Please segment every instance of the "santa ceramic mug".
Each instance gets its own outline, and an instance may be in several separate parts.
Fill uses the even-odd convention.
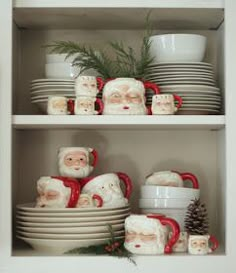
[[[88,176],[93,170],[96,165],[97,165],[98,155],[96,150],[92,148],[86,147],[63,147],[59,149],[58,158],[58,163],[60,175],[69,177],[78,178],[83,178]]]
[[[49,96],[48,99],[47,107],[47,111],[48,115],[64,115],[73,114],[73,112],[71,112],[70,100],[63,96]]]
[[[153,115],[170,115],[175,113],[182,105],[182,99],[181,97],[174,94],[157,94],[152,97],[152,101],[151,112]],[[178,103],[175,107],[175,101],[179,102]]]
[[[75,93],[77,97],[79,96],[92,97],[96,97],[98,92],[101,91],[104,85],[104,83],[102,79],[101,78],[97,78],[93,76],[87,76],[83,75],[85,76],[78,76],[75,81]]]
[[[214,251],[218,248],[219,244],[217,240],[214,236],[210,235],[191,235],[189,236],[188,245],[188,251],[190,254],[197,255],[205,255]],[[209,241],[212,245],[213,246],[209,246]]]
[[[184,182],[186,181],[190,181],[192,185],[192,188],[197,189],[199,189],[199,185],[197,177],[191,173],[180,173],[176,171],[162,171],[160,172],[155,172],[146,177],[145,185],[165,186],[180,187],[184,187]]]
[[[152,215],[131,215],[125,219],[125,241],[124,245],[127,250],[134,254],[147,254],[151,255],[156,254],[169,254],[172,252],[172,248],[179,238],[180,230],[178,223],[174,220],[170,218],[167,218],[163,215],[154,214]],[[168,225],[172,232],[171,236],[168,241],[167,239],[166,225]]]
[[[117,173],[108,173],[104,174],[94,177],[89,177],[81,179],[79,181],[81,185],[81,189],[82,193],[93,194],[98,194],[103,200],[103,207],[122,207],[127,205],[132,191],[132,182],[128,175],[123,173],[119,172]],[[125,189],[125,193],[122,192],[120,185],[120,181],[124,182]]]
[[[103,115],[148,115],[148,110],[146,106],[146,99],[145,94],[147,89],[152,89],[155,94],[159,94],[160,91],[157,85],[153,83],[147,81],[143,82],[134,78],[118,78],[112,79],[107,80],[103,90],[103,96],[104,108]]]
[[[76,115],[93,115],[102,114],[103,110],[103,102],[99,99],[97,99],[93,97],[88,97],[80,96],[75,99],[75,101],[73,100],[69,100],[69,108],[70,112],[75,114]],[[95,105],[99,106],[98,107],[98,111],[95,110]]]
[[[91,206],[93,203],[88,204],[88,202],[85,202],[85,196],[80,194],[80,185],[76,179],[66,177],[58,176],[45,176],[40,178],[37,182],[37,189],[38,195],[36,202],[36,207],[53,208],[65,208],[84,207]],[[96,206],[99,207],[103,206],[103,201],[101,197],[97,195],[89,196],[88,195],[87,199],[95,201],[96,199]]]
[[[177,241],[173,246],[172,248],[173,252],[179,253],[183,253],[188,251],[188,233],[184,231],[180,232],[180,233],[179,237]],[[172,232],[170,232],[168,236],[170,239],[172,235]]]
[[[95,194],[91,195],[87,194],[80,194],[79,199],[76,205],[76,208],[82,208],[97,207],[102,207],[103,205],[103,200],[100,196]]]

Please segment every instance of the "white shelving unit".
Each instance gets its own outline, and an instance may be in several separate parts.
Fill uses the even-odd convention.
[[[122,0],[112,0],[108,3],[98,0],[43,0],[39,1],[29,0],[2,0],[0,14],[0,158],[0,273],[35,273],[48,272],[69,273],[102,271],[118,273],[123,271],[144,273],[156,270],[162,273],[176,272],[180,273],[221,273],[225,271],[231,273],[235,271],[234,260],[236,256],[235,239],[236,222],[235,209],[236,179],[235,175],[236,149],[236,130],[235,119],[236,113],[235,71],[236,56],[235,47],[236,39],[234,34],[236,21],[235,16],[236,4],[235,0],[145,0],[126,1]],[[134,191],[131,201],[131,206],[134,212],[138,212],[139,189],[146,175],[155,170],[176,169],[196,174],[200,182],[202,200],[206,202],[209,213],[210,231],[219,239],[220,247],[214,254],[205,256],[176,255],[150,256],[136,256],[137,268],[126,260],[103,256],[60,256],[56,257],[38,253],[15,238],[15,204],[30,202],[35,200],[35,182],[39,176],[57,173],[56,158],[57,151],[60,146],[91,146],[97,149],[99,154],[99,164],[94,174],[111,171],[123,171],[130,175],[134,183]],[[44,77],[45,50],[41,46],[60,39],[80,41],[102,47],[108,39],[123,39],[135,48],[142,34],[145,16],[151,8],[155,33],[168,32],[187,32],[205,34],[208,39],[206,60],[214,65],[214,69],[224,100],[225,114],[216,116],[123,116],[97,116],[89,117],[67,116],[63,117],[40,115],[37,109],[30,103],[29,92],[29,82],[34,79]]]

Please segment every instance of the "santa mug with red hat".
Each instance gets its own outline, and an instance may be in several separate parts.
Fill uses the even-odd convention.
[[[97,152],[95,149],[87,147],[63,147],[59,149],[58,158],[58,163],[60,175],[69,177],[78,178],[83,178],[88,176],[93,170],[97,163],[97,159],[98,157]]]
[[[90,177],[84,178],[79,180],[82,189],[82,193],[92,194],[96,194],[100,196],[103,200],[103,207],[122,207],[127,205],[132,191],[132,182],[128,175],[120,172],[115,173],[108,173],[104,174],[94,177]],[[120,185],[120,181],[124,182],[125,188],[125,193],[122,192]]]
[[[88,207],[92,205],[95,206],[94,202],[93,204],[84,201],[85,197],[84,195],[80,195],[80,185],[76,179],[66,177],[56,176],[45,176],[40,178],[37,182],[37,190],[39,195],[36,201],[36,207],[53,208],[65,208],[84,207]],[[86,196],[86,199],[96,200],[98,207],[102,206],[103,202],[102,198],[96,194],[91,196]]]
[[[170,218],[166,218],[165,215],[157,214],[150,215],[131,215],[125,219],[125,241],[124,245],[127,250],[134,254],[169,254],[172,252],[172,248],[179,238],[180,230],[178,223],[174,220]],[[171,237],[167,240],[167,232],[166,225],[168,225],[172,231]]]

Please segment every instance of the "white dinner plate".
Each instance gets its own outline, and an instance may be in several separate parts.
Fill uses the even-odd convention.
[[[35,91],[30,92],[31,96],[33,94],[43,93],[52,92],[70,92],[75,94],[74,90],[72,89],[71,89],[64,88],[60,90],[56,89],[49,89],[41,90],[37,90],[37,92]]]
[[[45,213],[45,212],[62,213],[69,213],[82,212],[86,212],[107,211],[111,211],[116,210],[127,209],[131,207],[129,205],[125,206],[117,207],[100,207],[82,208],[39,208],[34,206],[37,204],[33,203],[26,203],[22,204],[16,205],[16,208],[19,210],[23,210],[23,211]]]
[[[174,85],[164,86],[160,89],[164,90],[168,89],[172,89],[187,90],[185,89],[194,90],[210,90],[219,91],[221,90],[217,87],[208,86],[202,85],[204,86],[198,85],[193,85],[189,84],[191,85]]]
[[[211,83],[215,83],[217,82],[213,79],[205,78],[199,78],[195,77],[197,78],[180,77],[176,77],[174,78],[167,78],[157,79],[153,79],[154,82],[159,83],[168,83],[168,81],[171,85],[172,83],[172,82],[176,81],[177,82],[182,82],[189,81],[198,82],[198,83],[200,82],[209,83],[207,82]]]
[[[120,219],[118,220],[109,220],[103,221],[89,222],[71,223],[43,223],[27,222],[18,220],[17,224],[24,227],[28,227],[47,228],[62,228],[62,227],[66,228],[71,227],[69,228],[89,227],[93,227],[102,226],[110,224],[113,225],[120,224],[124,224],[124,219]]]
[[[194,75],[196,76],[190,75],[181,75],[159,76],[151,75],[147,77],[148,82],[149,81],[160,81],[175,80],[173,79],[179,80],[183,79],[192,80],[207,80],[211,81],[216,82],[214,78],[212,76],[208,76]]]
[[[171,84],[176,85],[202,85],[206,86],[215,87],[215,84],[213,83],[201,81],[188,81],[184,80],[186,81],[179,81],[165,82],[159,83],[161,82],[156,83],[158,82],[153,82],[155,83],[159,86],[166,86]]]
[[[90,226],[80,227],[26,227],[17,225],[18,230],[26,231],[24,232],[42,233],[67,234],[71,234],[75,233],[79,234],[88,233],[93,233],[106,232],[109,230],[108,229],[107,225],[99,226],[94,226],[88,227]],[[117,231],[123,229],[124,229],[124,223],[120,224],[118,224],[112,225],[112,229],[115,231]]]
[[[190,108],[200,108],[215,109],[220,109],[221,107],[221,105],[217,105],[205,104],[196,104],[184,103],[181,107],[181,109]]]
[[[31,81],[31,83],[44,83],[51,82],[51,83],[53,82],[58,83],[58,82],[62,83],[60,82],[74,83],[74,80],[68,79],[58,79],[50,78],[52,79],[48,78],[43,78],[45,79],[36,79]]]
[[[165,66],[169,65],[167,66],[184,65],[188,65],[201,66],[205,66],[209,67],[208,66],[212,67],[214,66],[210,63],[202,62],[161,62],[157,63],[154,63],[149,66]]]
[[[17,233],[21,236],[28,237],[26,238],[45,239],[70,239],[68,240],[73,239],[75,240],[80,239],[88,239],[86,240],[95,239],[109,238],[110,234],[109,232],[100,233],[96,233],[78,234],[60,234],[38,233],[34,233],[21,231],[17,231]],[[114,236],[120,236],[124,235],[125,230],[120,230],[122,231],[114,231]]]
[[[126,208],[126,209],[113,210],[107,211],[88,211],[81,209],[81,212],[67,212],[61,213],[55,212],[43,212],[45,213],[37,212],[27,212],[19,210],[17,212],[18,214],[23,216],[38,217],[85,217],[98,216],[102,216],[117,215],[130,212],[130,208]]]
[[[113,220],[125,219],[130,213],[123,213],[123,214],[107,216],[103,216],[83,217],[40,217],[36,217],[22,216],[17,214],[16,217],[21,220],[24,221],[34,222],[41,223],[63,223],[61,222],[67,223],[71,222],[75,223],[82,222],[89,222],[100,221]]]
[[[17,235],[16,237],[26,242],[32,246],[37,251],[45,254],[60,255],[66,252],[75,248],[87,247],[93,245],[98,245],[103,244],[107,242],[107,239],[93,239],[89,240],[85,239],[77,240],[67,240],[59,239],[61,240],[51,239],[37,239],[29,238]],[[123,239],[124,237],[125,236],[121,236],[116,238],[117,239]]]
[[[165,73],[173,72],[177,73],[175,72],[194,72],[209,73],[214,74],[214,72],[212,70],[199,68],[200,69],[192,68],[186,68],[184,67],[178,68],[172,67],[174,68],[156,68],[155,70],[151,70],[156,72],[158,73],[162,73],[166,72]]]
[[[176,112],[187,111],[206,111],[211,112],[218,113],[221,111],[214,109],[210,109],[206,107],[198,108],[193,107],[189,107],[187,108],[181,108]]]
[[[48,97],[51,95],[39,95],[41,96],[37,96],[31,97],[31,102],[41,100],[48,100]],[[65,95],[65,97],[70,98],[75,98],[75,95]]]

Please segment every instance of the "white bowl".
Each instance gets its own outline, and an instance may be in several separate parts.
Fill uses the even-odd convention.
[[[53,53],[51,54],[46,54],[46,63],[72,63],[76,56],[75,55],[71,56],[70,57],[66,59],[67,54],[59,54]]]
[[[180,226],[181,231],[185,230],[184,229],[184,221],[187,210],[186,208],[184,209],[166,209],[168,208],[158,209],[153,208],[151,209],[141,209],[141,213],[144,214],[151,214],[153,213],[164,214],[166,217],[171,218],[177,221]]]
[[[155,35],[150,37],[151,45],[150,51],[152,56],[154,57],[154,63],[169,62],[199,62],[203,61],[205,53],[206,47],[206,37],[201,35],[191,34],[165,34],[163,35]]]
[[[198,189],[187,188],[181,187],[173,187],[163,186],[143,185],[145,186],[141,186],[141,198],[172,198],[179,199],[177,198],[184,199],[192,199],[199,198],[200,194],[200,190]]]
[[[139,208],[185,208],[191,203],[191,199],[169,199],[163,198],[165,199],[139,199]]]
[[[77,240],[69,240],[57,239],[59,240],[53,239],[39,239],[27,238],[22,236],[18,236],[16,237],[26,242],[31,245],[34,249],[42,253],[45,253],[55,255],[60,255],[66,252],[75,248],[86,247],[93,245],[99,245],[107,242],[107,239],[93,239],[89,240],[85,239]],[[117,239],[121,239],[125,238],[122,235],[121,237],[117,237]]]
[[[62,79],[60,78],[67,79],[73,79],[77,77],[80,72],[80,68],[76,66],[72,66],[72,64],[70,63],[49,63],[45,64],[45,74],[46,78],[55,79]]]

